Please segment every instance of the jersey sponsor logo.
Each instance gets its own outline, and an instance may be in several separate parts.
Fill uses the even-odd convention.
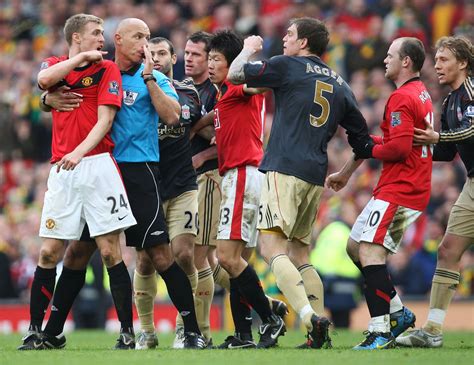
[[[392,112],[391,115],[391,126],[394,127],[401,125],[402,121],[401,120],[401,112]]]
[[[182,113],[182,118],[187,120],[190,119],[191,114],[190,111],[190,107],[186,104],[184,104],[181,109]]]
[[[138,93],[130,90],[123,90],[123,101],[126,105],[130,106],[134,104],[138,96]]]
[[[158,128],[159,138],[161,140],[162,140],[169,137],[172,138],[179,138],[185,135],[186,129],[185,124],[181,122],[179,126],[169,126],[160,123]]]
[[[474,117],[474,106],[471,105],[467,107],[465,115],[470,118]]]
[[[117,95],[118,97],[119,93],[119,85],[117,81],[114,80],[109,83],[109,87],[108,91],[110,94]]]
[[[54,229],[55,227],[55,221],[52,219],[47,219],[45,223],[46,228],[50,230]]]
[[[82,85],[84,85],[86,87],[90,86],[93,82],[93,78],[88,76],[88,77],[83,78],[81,81]]]

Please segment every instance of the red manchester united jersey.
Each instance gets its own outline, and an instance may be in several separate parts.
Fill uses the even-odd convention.
[[[98,120],[98,105],[106,105],[121,106],[122,95],[121,76],[117,65],[111,61],[105,60],[99,63],[76,68],[67,75],[55,88],[65,85],[71,87],[69,91],[83,95],[83,100],[79,107],[69,112],[52,111],[53,125],[52,150],[52,163],[60,160],[64,155],[73,151],[87,136]],[[88,156],[106,152],[112,152],[114,144],[108,133],[99,144],[86,155]],[[66,56],[60,57],[50,57],[43,62],[42,69],[49,67],[59,62],[66,60]]]
[[[381,176],[374,192],[374,197],[396,204],[420,211],[425,209],[429,201],[431,184],[432,160],[432,152],[430,146],[413,146],[406,160],[394,162],[384,161]],[[392,140],[404,136],[413,136],[415,128],[425,129],[426,121],[433,122],[433,112],[431,98],[424,85],[418,78],[406,83],[392,93],[387,103],[381,128],[383,135],[383,143],[387,143]]]
[[[230,169],[242,166],[250,165],[258,167],[263,156],[263,126],[265,117],[264,96],[260,94],[258,95],[248,95],[243,92],[243,85],[235,86],[226,80],[219,91],[217,104],[215,106],[214,124],[216,133],[216,140],[218,152],[218,163],[219,173],[222,175]]]

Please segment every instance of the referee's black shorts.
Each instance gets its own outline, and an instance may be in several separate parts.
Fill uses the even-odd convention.
[[[159,186],[160,176],[158,163],[148,162],[141,163],[118,163],[120,169],[130,204],[132,212],[137,222],[137,224],[125,230],[126,241],[126,245],[142,249],[161,244],[165,244],[169,243],[169,238],[164,214],[159,193]]]

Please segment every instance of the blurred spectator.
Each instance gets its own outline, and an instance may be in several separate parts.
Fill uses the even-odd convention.
[[[378,16],[372,16],[369,20],[367,32],[363,40],[357,44],[348,44],[346,54],[351,55],[351,56],[347,58],[347,73],[349,78],[354,71],[362,70],[368,71],[376,68],[384,68],[383,60],[386,58],[389,45],[382,37],[382,18]]]
[[[452,35],[453,31],[461,19],[464,8],[463,0],[436,0],[431,12],[432,40],[433,45],[440,37]]]

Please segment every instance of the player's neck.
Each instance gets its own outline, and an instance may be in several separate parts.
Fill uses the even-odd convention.
[[[397,89],[399,88],[408,81],[414,78],[418,78],[420,77],[420,73],[419,72],[415,73],[411,72],[406,72],[408,73],[401,73],[397,79],[392,81],[395,83]]]
[[[193,82],[195,85],[199,85],[203,83],[209,78],[209,74],[206,72],[199,76],[192,77],[193,81]]]
[[[82,52],[81,51],[78,45],[74,44],[69,48],[69,52],[68,55],[69,59],[70,59]],[[78,67],[82,67],[88,64],[88,62],[87,61],[78,65]]]
[[[467,77],[467,73],[461,73],[453,82],[449,84],[452,90],[456,90],[463,84]]]

